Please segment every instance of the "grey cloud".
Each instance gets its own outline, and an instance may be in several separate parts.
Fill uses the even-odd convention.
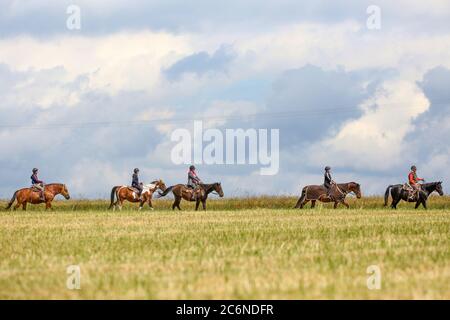
[[[231,47],[223,45],[211,55],[206,52],[199,52],[181,59],[164,71],[164,73],[169,80],[178,80],[183,74],[190,73],[201,75],[208,72],[216,72],[225,71],[230,62],[234,59],[235,55]]]
[[[406,137],[405,142],[409,145],[410,153],[421,163],[426,164],[430,164],[430,159],[440,154],[445,156],[450,161],[449,151],[450,151],[448,140],[450,136],[450,92],[449,88],[450,80],[450,70],[444,67],[437,67],[430,70],[424,75],[423,80],[418,83],[424,92],[427,98],[430,102],[430,106],[428,110],[417,117],[414,121],[414,130]]]

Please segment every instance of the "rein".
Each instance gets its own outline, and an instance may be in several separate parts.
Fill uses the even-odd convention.
[[[346,191],[342,191],[339,187],[337,183],[335,185],[338,191],[344,196],[345,196],[350,192]]]

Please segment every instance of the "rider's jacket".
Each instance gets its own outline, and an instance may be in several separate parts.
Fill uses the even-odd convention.
[[[132,186],[135,187],[139,188],[140,186],[138,175],[139,174],[134,173],[132,176]]]
[[[195,188],[200,181],[201,181],[200,179],[195,172],[196,171],[190,170],[188,173],[188,181],[187,185]]]
[[[331,179],[331,175],[327,170],[324,175],[324,185],[327,189],[331,187],[332,177]]]
[[[39,181],[37,174],[34,174],[30,177],[33,185],[36,184],[40,184],[44,182],[40,180]]]
[[[419,178],[418,178],[416,173],[413,171],[411,171],[408,176],[408,181],[410,185],[416,185],[419,181],[423,181],[425,179]]]

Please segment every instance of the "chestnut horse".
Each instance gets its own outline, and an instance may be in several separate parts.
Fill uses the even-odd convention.
[[[212,184],[198,184],[198,188],[192,189],[183,184],[179,184],[172,186],[168,187],[163,193],[159,192],[160,197],[167,195],[170,191],[174,194],[175,200],[172,206],[173,211],[176,207],[181,211],[180,204],[181,200],[183,199],[187,201],[196,201],[195,209],[197,212],[200,202],[202,202],[203,210],[206,210],[206,201],[210,193],[215,192],[221,197],[225,196],[224,195],[220,181]],[[196,192],[196,200],[191,199],[194,192]]]
[[[41,200],[40,195],[40,191],[36,190],[33,187],[20,189],[16,191],[5,209],[10,209],[16,199],[17,201],[16,205],[12,208],[15,210],[21,206],[23,210],[26,210],[27,203],[36,204],[46,203],[46,209],[52,209],[51,203],[55,197],[55,196],[59,194],[63,195],[67,199],[71,199],[67,188],[65,184],[55,183],[45,185],[44,195],[45,201]]]
[[[158,189],[165,192],[166,187],[162,179],[153,181],[149,184],[143,186],[141,197],[138,197],[137,192],[132,187],[126,186],[116,186],[112,188],[111,193],[111,201],[109,209],[113,208],[115,210],[117,205],[121,211],[123,203],[126,200],[133,203],[140,202],[139,209],[140,211],[145,203],[148,202],[150,209],[154,210],[151,200],[154,192]]]
[[[334,202],[334,208],[336,209],[339,203],[344,204],[348,209],[349,207],[348,203],[345,202],[345,198],[349,192],[353,192],[358,199],[361,198],[361,194],[360,185],[355,182],[348,182],[350,183],[334,184],[331,186],[330,195],[331,197],[327,196],[327,192],[326,188],[322,185],[312,185],[306,186],[302,189],[302,193],[294,208],[302,208],[307,202],[311,201],[311,208],[315,208],[315,202],[318,200],[322,202]]]

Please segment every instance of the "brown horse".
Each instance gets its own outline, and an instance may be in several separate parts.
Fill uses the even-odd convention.
[[[220,197],[224,196],[220,181],[212,184],[199,184],[195,190],[190,188],[183,184],[179,184],[172,186],[168,187],[163,193],[159,192],[160,197],[167,195],[170,191],[174,194],[175,200],[172,206],[173,211],[176,207],[181,211],[180,204],[181,200],[183,199],[187,201],[196,201],[195,209],[197,212],[200,202],[202,202],[203,210],[206,210],[206,202],[208,195],[212,192],[216,192]],[[196,199],[193,199],[193,193],[196,193]]]
[[[348,203],[345,202],[345,198],[349,192],[353,192],[358,199],[361,198],[361,194],[360,185],[355,182],[348,182],[350,183],[334,184],[331,186],[330,195],[331,197],[327,196],[327,192],[326,188],[322,185],[312,185],[306,186],[302,189],[302,193],[294,208],[302,208],[307,202],[311,201],[311,208],[315,208],[315,202],[318,200],[322,202],[334,202],[334,208],[336,209],[339,203],[344,204],[348,209],[349,207]]]
[[[113,208],[115,210],[117,205],[121,211],[123,203],[126,200],[133,203],[140,202],[139,209],[140,211],[145,203],[148,202],[150,209],[154,210],[152,203],[152,197],[154,192],[158,189],[165,192],[166,187],[162,179],[153,181],[149,184],[143,186],[141,197],[138,197],[136,190],[131,187],[127,186],[116,186],[112,188],[111,193],[111,201],[109,209]]]
[[[33,188],[25,188],[17,190],[14,194],[7,206],[6,209],[10,209],[16,199],[17,201],[16,205],[12,208],[15,210],[21,206],[23,210],[26,210],[27,203],[36,204],[46,203],[46,209],[52,209],[51,203],[55,197],[55,196],[59,194],[63,195],[67,199],[71,199],[67,188],[65,184],[55,183],[45,185],[45,190],[44,195],[45,201],[41,200],[40,195],[40,191],[36,190]]]

